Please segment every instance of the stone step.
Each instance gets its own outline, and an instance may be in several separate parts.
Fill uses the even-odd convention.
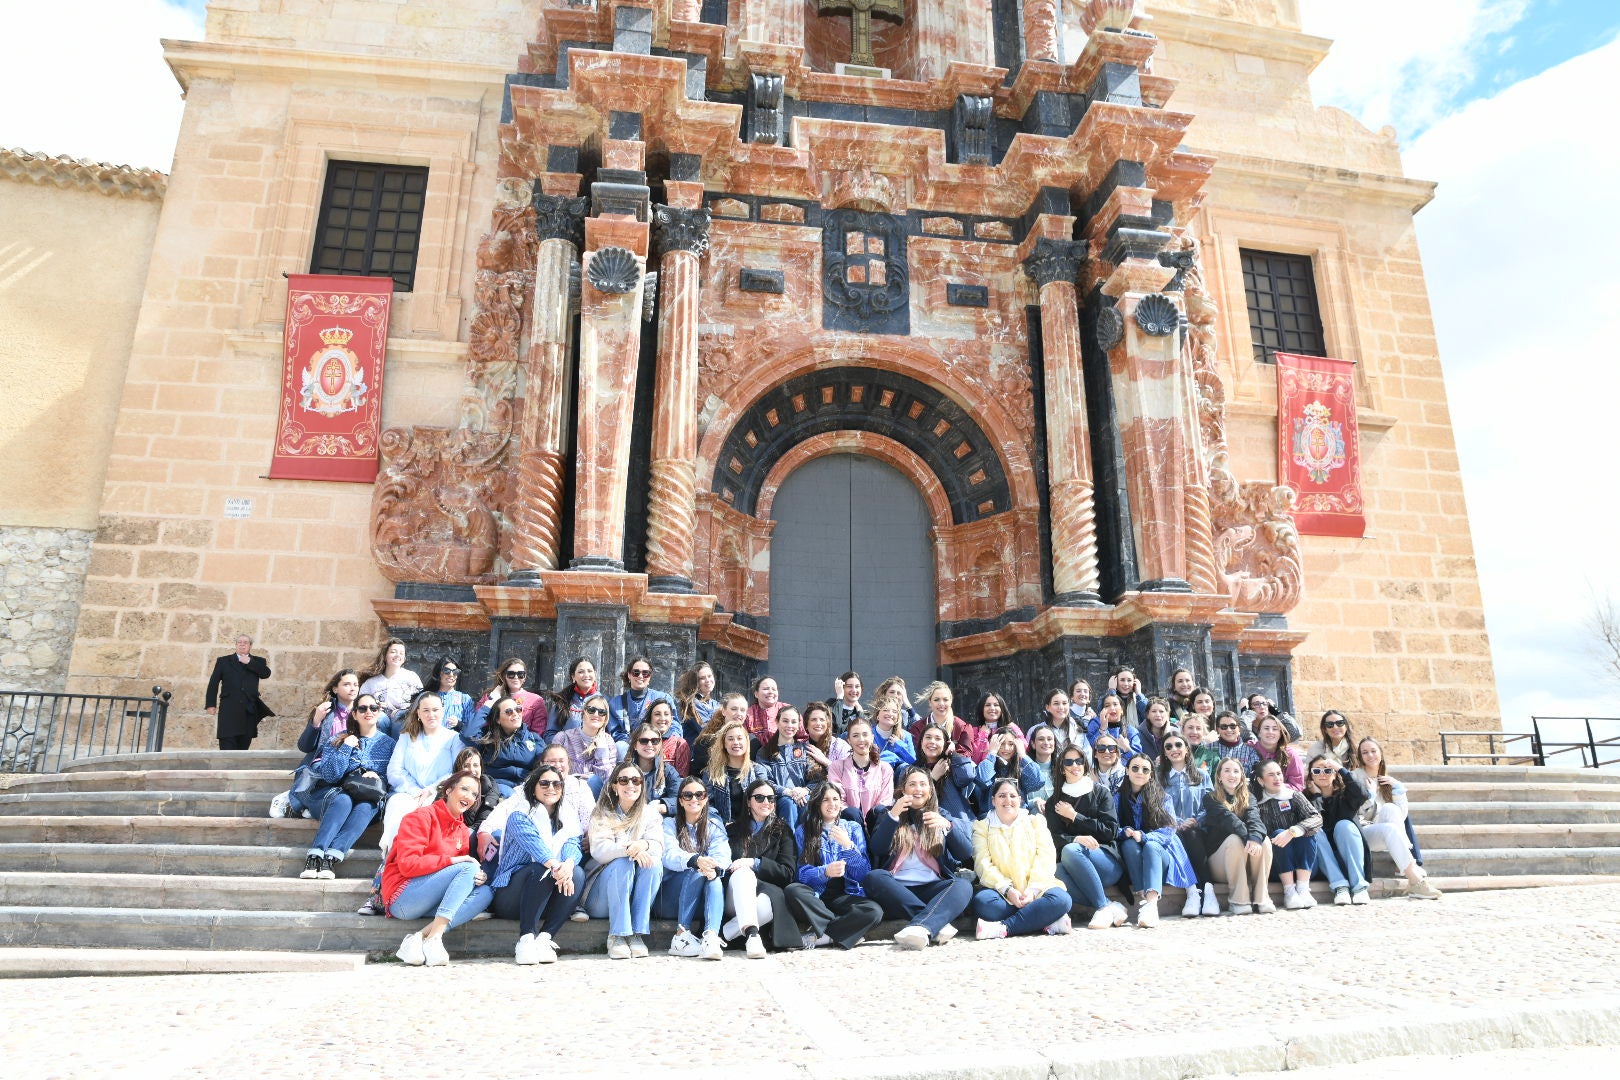
[[[301,819],[206,817],[19,815],[4,818],[4,838],[8,843],[195,844],[238,846],[308,846],[318,827],[317,821]],[[381,828],[374,822],[365,835],[374,841]]]
[[[1577,875],[1620,875],[1620,847],[1556,847],[1537,850],[1512,847],[1447,849],[1424,847],[1424,871],[1437,878],[1480,877],[1522,877],[1540,875],[1572,876]],[[1373,864],[1375,872],[1393,876],[1393,867],[1386,854],[1378,853]]]
[[[1422,846],[1451,849],[1488,848],[1516,848],[1529,853],[1548,848],[1620,848],[1620,824],[1607,823],[1585,824],[1483,824],[1431,825],[1420,817],[1413,820]]]
[[[0,871],[0,907],[135,907],[157,909],[207,909],[353,913],[370,893],[370,878],[344,878],[333,880],[305,880],[291,875],[281,878],[163,874],[87,873],[68,875],[52,872]]]
[[[256,770],[275,769],[291,772],[304,757],[297,750],[259,750],[237,751],[202,750],[173,750],[150,753],[132,753],[79,758],[63,764],[62,772],[153,770],[175,769],[190,770]]]
[[[1413,819],[1418,828],[1443,825],[1506,824],[1620,824],[1620,803],[1562,802],[1480,802],[1428,802],[1412,805]]]
[[[221,951],[170,949],[14,948],[0,950],[0,978],[229,973],[321,973],[359,970],[367,962],[364,953],[306,953],[255,951]]]
[[[1620,786],[1610,784],[1556,783],[1521,783],[1497,784],[1466,782],[1429,782],[1408,787],[1408,800],[1413,804],[1437,802],[1582,802],[1620,806]]]
[[[269,798],[257,792],[207,791],[28,791],[16,794],[9,792],[0,795],[0,818],[33,815],[100,817],[152,816],[157,817],[266,818]]]
[[[133,843],[0,843],[0,870],[55,873],[60,874],[138,874],[284,878],[294,877],[303,868],[307,846],[269,846]],[[339,879],[371,879],[381,855],[376,849],[355,849],[338,868]]]
[[[1620,785],[1620,772],[1546,766],[1508,765],[1400,765],[1390,767],[1390,773],[1404,783],[1427,783],[1466,782],[1496,785],[1523,783],[1560,783]]]
[[[270,769],[254,770],[153,770],[94,771],[67,773],[52,773],[13,777],[4,789],[5,793],[120,791],[128,792],[159,791],[231,791],[260,793],[266,811],[271,795],[290,788],[292,777],[291,770]]]

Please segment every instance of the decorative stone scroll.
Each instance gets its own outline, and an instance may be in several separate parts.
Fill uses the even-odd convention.
[[[1072,241],[1041,238],[1036,241],[1035,248],[1023,264],[1025,271],[1039,288],[1054,282],[1075,283],[1080,267],[1085,257],[1087,245],[1082,241]]]
[[[372,494],[372,550],[385,576],[394,581],[429,581],[463,584],[491,583],[499,579],[500,539],[504,522],[511,434],[504,431],[473,433],[460,429],[418,427],[386,430],[381,437],[382,467]]]
[[[685,251],[702,257],[708,250],[712,212],[707,208],[683,208],[659,204],[653,207],[653,231],[655,247],[660,255],[672,251]]]
[[[579,247],[583,246],[587,201],[586,197],[557,196],[536,192],[533,198],[537,232],[539,240],[564,239]]]

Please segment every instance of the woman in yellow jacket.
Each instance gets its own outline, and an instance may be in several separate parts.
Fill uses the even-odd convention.
[[[973,906],[978,919],[975,938],[981,940],[1036,933],[1067,934],[1071,928],[1069,913],[1072,900],[1055,874],[1056,852],[1046,823],[1023,809],[1023,798],[1017,778],[1005,776],[992,786],[992,811],[973,826],[974,865],[981,886],[974,895]]]

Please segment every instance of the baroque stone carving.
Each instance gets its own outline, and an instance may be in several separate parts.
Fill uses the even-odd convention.
[[[746,94],[744,114],[744,141],[773,145],[785,145],[784,79],[782,75],[767,73],[752,73],[750,77]]]
[[[1078,17],[1082,28],[1088,36],[1100,29],[1121,32],[1128,30],[1140,18],[1140,0],[1090,0],[1081,4]]]
[[[906,234],[899,222],[889,216],[853,210],[829,211],[823,227],[823,326],[829,329],[843,329],[866,333],[909,333],[909,272],[906,256]]]
[[[1061,42],[1058,27],[1058,5],[1056,0],[1024,0],[1023,13],[1026,59],[1034,61],[1060,61]]]
[[[461,425],[477,432],[509,428],[511,424],[511,402],[519,382],[519,345],[524,322],[524,308],[533,273],[524,269],[499,272],[480,269],[475,280],[475,314],[469,326],[469,389],[463,400]]]
[[[1161,337],[1171,335],[1179,325],[1179,312],[1174,303],[1161,294],[1149,294],[1139,302],[1134,313],[1135,320],[1143,332],[1151,336]]]
[[[382,466],[372,494],[372,544],[374,556],[389,580],[471,584],[497,581],[511,435],[503,430],[472,434],[464,430],[418,427],[386,430],[381,437]]]
[[[957,97],[952,113],[951,135],[954,152],[952,161],[962,164],[990,165],[992,153],[993,98],[986,96],[961,94]]]
[[[1123,340],[1125,323],[1123,315],[1112,305],[1103,305],[1098,309],[1095,330],[1095,341],[1099,348],[1105,353],[1110,351]]]
[[[1086,246],[1083,241],[1061,240],[1042,238],[1037,240],[1033,251],[1023,264],[1025,271],[1039,288],[1051,283],[1062,281],[1074,284],[1086,253]]]
[[[633,252],[626,248],[610,246],[596,251],[590,259],[587,277],[593,287],[604,293],[623,294],[633,291],[640,280],[640,270]]]
[[[537,233],[540,240],[561,239],[569,241],[577,247],[583,246],[587,201],[586,197],[557,196],[536,192],[533,198]]]
[[[1186,276],[1196,265],[1196,252],[1191,247],[1172,250],[1161,251],[1157,258],[1161,266],[1176,269],[1176,274],[1164,287],[1161,291],[1168,293],[1183,291]]]
[[[653,227],[655,247],[660,255],[673,251],[685,251],[702,257],[708,250],[712,212],[707,208],[683,208],[656,204],[653,208]]]

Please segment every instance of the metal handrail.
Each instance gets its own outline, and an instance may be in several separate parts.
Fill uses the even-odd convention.
[[[1487,761],[1492,764],[1509,763],[1526,763],[1545,767],[1556,756],[1575,753],[1580,755],[1580,767],[1597,769],[1620,763],[1620,752],[1606,760],[1601,757],[1599,748],[1620,748],[1620,717],[1543,717],[1531,716],[1531,732],[1439,731],[1443,764],[1455,761]],[[1586,738],[1582,741],[1548,740],[1542,729],[1543,722],[1577,722],[1583,723]],[[1453,741],[1463,739],[1486,739],[1488,750],[1483,753],[1466,753],[1453,749]],[[1616,725],[1615,733],[1598,739],[1593,723]],[[1529,739],[1531,752],[1527,754],[1508,749],[1509,744]],[[1499,741],[1504,749],[1498,750]]]
[[[1580,752],[1583,767],[1598,769],[1620,763],[1620,755],[1604,760],[1600,758],[1599,747],[1620,746],[1620,717],[1543,717],[1531,716],[1532,723],[1539,736],[1542,722],[1582,722],[1586,737],[1584,742],[1554,742],[1546,745],[1559,747],[1554,753]],[[1602,739],[1596,738],[1593,723],[1615,725],[1616,734]]]
[[[171,693],[156,685],[148,696],[77,694],[30,691],[0,691],[0,771],[30,773],[60,771],[63,762],[81,757],[162,750]]]
[[[1466,761],[1486,760],[1491,764],[1503,763],[1545,765],[1545,757],[1538,732],[1522,733],[1454,730],[1439,732],[1443,764],[1450,764],[1453,760]],[[1465,753],[1453,751],[1448,744],[1448,739],[1459,739],[1463,738],[1482,738],[1487,740],[1489,750],[1484,753]],[[1528,753],[1514,751],[1506,748],[1509,744],[1524,740],[1530,740],[1530,749]],[[1505,749],[1497,750],[1498,740]]]

